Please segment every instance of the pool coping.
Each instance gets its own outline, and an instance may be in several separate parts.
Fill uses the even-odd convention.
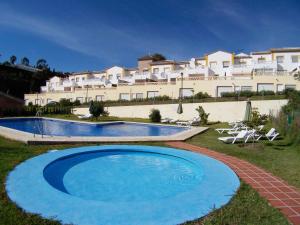
[[[204,216],[210,213],[213,209],[222,207],[228,203],[240,186],[240,182],[236,173],[225,164],[220,161],[204,155],[190,152],[183,149],[180,150],[172,148],[157,146],[133,145],[102,145],[100,146],[89,146],[72,148],[68,148],[61,151],[48,151],[48,152],[29,159],[15,167],[6,178],[5,188],[10,200],[23,209],[27,213],[36,213],[45,218],[56,219],[65,224],[73,223],[76,224],[118,224],[123,225],[127,224],[136,225],[142,223],[146,225],[157,224],[177,224]],[[188,161],[201,167],[205,173],[204,178],[208,176],[212,179],[202,179],[200,188],[199,186],[170,198],[164,198],[153,201],[148,201],[120,203],[113,203],[82,199],[62,192],[51,186],[44,178],[43,172],[46,166],[55,161],[67,157],[78,154],[83,154],[96,151],[117,151],[146,152],[174,156]],[[105,215],[109,211],[116,213],[116,216],[112,219],[111,215]],[[184,209],[183,205],[193,207],[189,209]],[[31,192],[24,191],[32,188]],[[224,181],[223,176],[229,178]],[[174,216],[174,209],[176,212],[176,219]],[[205,206],[200,204],[205,202]],[[108,223],[108,218],[111,223]]]
[[[207,130],[209,127],[189,127],[189,129],[169,136],[136,136],[112,137],[104,136],[100,137],[96,136],[55,136],[41,135],[0,126],[0,135],[6,138],[14,140],[23,142],[27,144],[35,145],[40,144],[71,144],[94,143],[117,143],[140,142],[154,142],[177,141],[184,141],[190,138]],[[123,122],[128,123],[143,124],[159,126],[168,126],[183,127],[178,125],[166,124],[157,124],[138,122],[125,121],[93,122],[72,120],[44,117],[38,117],[42,119],[54,120],[70,122],[89,124],[111,124]],[[24,119],[37,118],[37,117],[5,117],[7,118],[0,118],[0,120],[17,119]]]

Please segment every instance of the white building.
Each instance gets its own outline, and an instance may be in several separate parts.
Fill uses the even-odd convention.
[[[154,61],[151,56],[145,56],[138,59],[138,68],[125,68],[116,66],[100,71],[84,72],[74,73],[67,77],[62,78],[58,77],[54,77],[47,81],[46,86],[41,87],[41,93],[67,93],[71,96],[76,91],[91,89],[96,91],[101,89],[103,93],[92,97],[80,97],[72,98],[72,100],[78,99],[83,102],[93,99],[97,100],[122,99],[128,100],[132,99],[159,95],[158,91],[154,91],[150,90],[142,95],[142,86],[137,93],[121,92],[119,94],[120,87],[128,86],[147,85],[145,88],[156,85],[157,89],[167,88],[167,84],[169,85],[176,84],[176,80],[180,80],[182,75],[185,80],[194,81],[193,85],[201,85],[196,89],[205,90],[203,83],[198,83],[202,80],[212,80],[212,86],[217,90],[206,90],[216,96],[220,96],[224,92],[244,90],[254,90],[258,91],[265,90],[281,91],[287,88],[296,88],[299,82],[289,78],[300,71],[300,48],[275,48],[267,51],[251,52],[250,54],[242,53],[236,54],[224,51],[217,51],[197,58],[192,58],[187,61],[178,61],[170,60]],[[287,77],[290,81],[287,83],[276,81],[276,84],[268,81],[267,76],[273,79]],[[186,95],[191,95],[196,90],[192,88],[187,88],[182,92]],[[255,87],[246,80],[255,80]],[[109,90],[109,95],[114,97],[105,96],[107,92],[104,90]],[[113,91],[115,88],[118,96],[114,96]],[[52,98],[47,98],[46,102],[52,101]],[[238,81],[240,85],[236,85],[234,81]],[[221,80],[226,80],[227,82],[220,83]],[[175,97],[173,93],[169,96]],[[231,84],[228,80],[232,80]],[[229,82],[231,85],[226,84]]]

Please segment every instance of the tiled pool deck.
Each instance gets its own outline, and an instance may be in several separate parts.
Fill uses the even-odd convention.
[[[288,184],[283,180],[260,168],[246,161],[237,158],[232,156],[210,150],[206,148],[201,147],[186,143],[177,141],[178,142],[167,142],[166,144],[172,147],[179,148],[201,153],[214,158],[221,161],[231,167],[241,179],[252,187],[257,190],[260,195],[267,199],[272,206],[279,209],[288,219],[292,224],[296,225],[300,225],[300,193],[298,189]]]

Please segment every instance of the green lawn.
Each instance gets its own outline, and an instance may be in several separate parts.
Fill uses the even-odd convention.
[[[227,145],[216,141],[217,134],[211,129],[205,133],[196,136],[187,142],[203,146],[248,160],[256,164],[261,166],[286,180],[290,183],[300,187],[299,176],[299,150],[293,147],[279,146],[277,141],[274,146],[270,146],[263,144],[259,144],[243,146],[235,145]],[[289,224],[283,216],[278,210],[273,208],[250,187],[242,182],[241,186],[237,194],[233,198],[230,203],[221,209],[215,211],[211,214],[203,219],[187,223],[188,224],[203,224],[208,225],[213,224],[236,225],[245,224],[258,225]],[[1,185],[0,208],[0,224],[11,225],[54,224],[60,224],[57,222],[43,219],[38,216],[25,213],[14,205],[7,197],[4,186],[6,177],[11,170],[19,163],[27,159],[45,152],[51,149],[61,149],[76,145],[68,145],[29,146],[22,143],[8,140],[0,137],[0,173]],[[163,143],[155,143],[155,145],[163,145]],[[60,116],[60,118],[66,118],[66,116]],[[68,119],[76,119],[71,116]],[[143,123],[148,120],[142,120]],[[211,127],[216,127],[216,124]],[[116,120],[120,120],[118,117]]]
[[[259,143],[243,144],[225,144],[217,139],[217,137],[222,136],[226,136],[226,134],[218,134],[214,129],[218,127],[226,127],[226,124],[219,124],[215,125],[212,125],[208,131],[200,135],[198,135],[187,141],[189,143],[207,148],[243,159],[244,159],[263,168],[277,176],[285,180],[290,184],[300,188],[300,146],[295,146],[286,145],[285,140],[275,140],[271,142],[264,140],[259,141]]]

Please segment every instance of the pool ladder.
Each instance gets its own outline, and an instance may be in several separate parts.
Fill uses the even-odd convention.
[[[44,131],[43,126],[43,122],[39,119],[37,119],[36,121],[35,119],[34,128],[38,128],[37,129],[39,133],[38,134],[42,136],[43,139],[43,129]],[[42,114],[42,110],[40,108],[36,113],[35,117],[38,118],[40,118]],[[34,136],[35,138],[36,134],[34,131]]]

